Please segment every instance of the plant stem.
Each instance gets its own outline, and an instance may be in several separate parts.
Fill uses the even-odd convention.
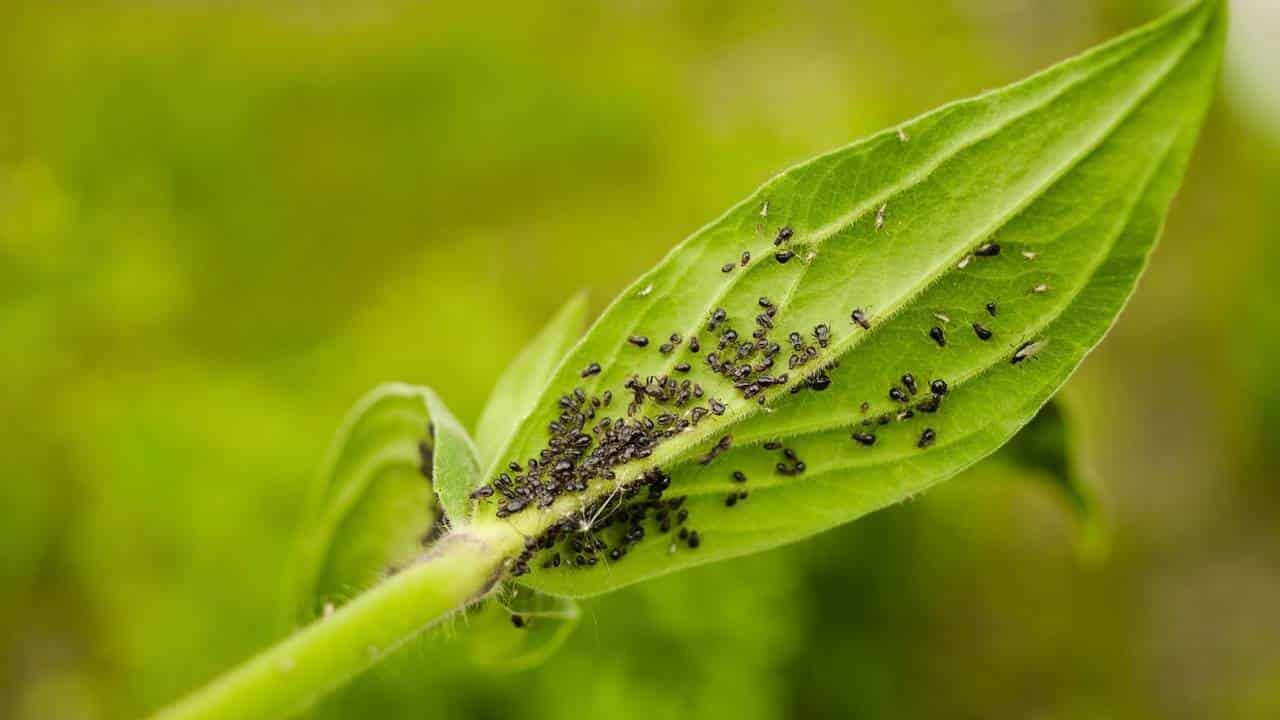
[[[486,593],[497,578],[502,562],[519,538],[506,528],[491,525],[485,528],[473,527],[445,536],[417,563],[362,594],[326,618],[318,620],[156,715],[154,720],[248,720],[285,718],[299,713],[374,664],[428,627]]]

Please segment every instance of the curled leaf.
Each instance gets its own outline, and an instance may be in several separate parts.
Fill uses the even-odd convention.
[[[418,556],[424,545],[450,525],[464,520],[471,507],[468,496],[478,479],[478,463],[473,445],[460,424],[431,389],[395,383],[381,386],[363,397],[348,414],[312,484],[300,532],[298,550],[286,595],[294,622],[303,624],[339,605]]]

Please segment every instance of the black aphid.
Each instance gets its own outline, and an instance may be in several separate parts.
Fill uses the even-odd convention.
[[[731,507],[735,506],[739,498],[737,492],[733,492],[728,494],[725,500],[725,507]]]
[[[739,470],[735,470],[731,475],[732,479],[736,482],[743,483],[747,481],[747,476],[743,472]]]
[[[700,537],[698,531],[691,531],[688,536],[686,543],[690,549],[697,549],[700,545]]]
[[[741,266],[745,267],[749,264],[751,256],[749,251],[744,251],[741,256],[740,262]]]
[[[993,302],[988,302],[985,307],[989,315],[993,317],[997,315],[997,305]]]
[[[890,388],[888,395],[890,399],[896,402],[903,403],[908,402],[909,398],[900,388],[895,386]]]
[[[939,409],[941,402],[941,395],[933,395],[928,399],[921,402],[916,405],[916,409],[926,413],[935,413]]]
[[[851,314],[851,320],[861,327],[865,330],[870,330],[870,324],[866,317],[865,312],[861,309],[854,309]]]
[[[813,332],[819,344],[823,348],[827,347],[830,341],[830,327],[824,323],[816,325]]]
[[[774,240],[774,246],[779,245],[788,240],[793,236],[793,229],[789,226],[783,226],[778,232]]]
[[[940,347],[946,347],[946,339],[945,334],[942,328],[938,326],[935,326],[929,329],[929,337]]]
[[[581,373],[581,377],[586,378],[600,373],[602,369],[598,363],[593,362],[586,367]]]
[[[852,434],[852,438],[860,444],[869,447],[875,444],[876,440],[876,435],[868,433],[856,432]]]
[[[758,304],[763,308],[769,308],[773,306],[770,300],[766,296],[761,296],[758,300]]]
[[[992,331],[981,324],[976,322],[971,325],[975,333],[980,340],[986,341],[991,339],[993,335]]]
[[[767,450],[778,450],[783,447],[782,443],[777,441],[768,441],[763,444],[763,448]]]
[[[676,365],[673,369],[679,372],[685,373],[689,372],[691,368],[690,364],[686,362],[683,362]]]
[[[868,412],[870,408],[870,403],[867,401],[863,401],[860,406],[860,412],[864,414]]]
[[[700,344],[697,336],[691,336],[689,344],[689,348],[691,352],[696,353],[700,352]]]
[[[728,273],[732,271],[735,267],[735,263],[730,262],[722,265],[721,270],[724,273]]]
[[[916,394],[918,391],[918,387],[914,377],[911,373],[902,374],[901,380],[903,384],[912,395]]]
[[[673,351],[674,347],[673,343],[664,343],[658,347],[661,354],[668,354]]]
[[[717,325],[727,319],[727,312],[722,308],[717,308],[712,312],[711,320],[713,325]]]
[[[780,263],[784,264],[794,257],[795,253],[790,250],[782,250],[775,253],[775,259]]]
[[[649,343],[649,339],[646,337],[637,335],[628,337],[628,342],[638,347],[646,347]]]
[[[917,444],[918,448],[922,449],[928,447],[934,443],[936,439],[936,432],[931,428],[925,428],[923,431]]]
[[[993,242],[989,242],[981,245],[973,251],[974,255],[982,257],[990,257],[999,255],[1001,251],[1001,248],[999,244]]]
[[[518,629],[525,628],[526,622],[522,615],[514,614],[511,617],[511,621],[513,626]]]
[[[931,382],[930,389],[933,394],[937,396],[944,396],[948,391],[948,385],[943,379],[936,379]]]
[[[713,397],[709,402],[712,413],[718,416],[723,415],[726,410],[726,406],[721,402]]]

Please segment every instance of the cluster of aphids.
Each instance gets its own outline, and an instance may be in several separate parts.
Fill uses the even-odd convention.
[[[646,521],[652,520],[658,534],[673,534],[676,539],[670,543],[670,550],[675,551],[678,542],[693,550],[700,546],[701,539],[698,532],[687,526],[688,510],[684,508],[685,497],[663,498],[671,483],[670,476],[654,467],[637,480],[561,519],[539,536],[527,539],[523,550],[512,563],[510,571],[514,577],[530,572],[530,564],[537,553],[545,553],[540,567],[548,569],[566,566],[583,568],[596,566],[604,557],[611,562],[621,561],[632,547],[646,538]]]
[[[791,394],[806,389],[822,392],[832,384],[830,373],[839,363],[823,357],[832,340],[831,328],[824,322],[804,331],[777,329],[778,307],[767,297],[760,297],[750,336],[730,324],[726,309],[714,308],[701,332],[685,338],[677,331],[656,348],[661,355],[672,356],[671,374],[628,377],[621,388],[629,396],[624,413],[610,414],[615,398],[609,389],[595,396],[579,388],[558,399],[559,416],[548,425],[548,441],[535,458],[510,462],[506,471],[471,494],[474,500],[496,499],[498,517],[508,517],[532,508],[548,508],[564,495],[584,493],[594,480],[616,481],[615,467],[651,456],[658,445],[700,423],[708,415],[725,415],[728,405],[685,376],[694,371],[693,361],[708,344],[703,360],[707,369],[726,380],[744,399],[766,404],[766,391],[789,384]],[[676,534],[669,547],[673,553],[682,544],[695,549],[702,543],[698,532],[687,526],[688,514],[683,497],[664,498],[672,478],[656,467],[563,518],[539,536],[529,539],[510,567],[513,575],[528,573],[537,553],[543,553],[542,568],[591,567],[603,560],[619,561],[646,536],[646,521],[651,532]],[[947,382],[935,378],[923,389],[910,372],[887,392],[899,410],[863,419],[851,438],[862,446],[876,445],[875,427],[938,412],[948,391]],[[800,476],[807,467],[794,451],[778,442],[767,442],[764,449],[782,452],[775,471],[784,476]],[[783,227],[774,240],[776,261],[786,264],[795,254],[784,246],[794,235],[790,227]],[[732,438],[725,434],[698,461],[706,466],[731,447]],[[1044,343],[1025,343],[1016,350],[1011,361],[1015,364],[1035,354]],[[851,311],[850,322],[864,330],[871,330],[871,319],[862,308]],[[997,243],[983,243],[969,257],[991,257],[1001,253]],[[926,426],[915,443],[923,450],[936,442],[936,431]],[[725,507],[733,507],[748,497],[747,490],[734,488],[725,498]],[[941,326],[933,326],[926,335],[940,347],[946,347],[948,338]],[[638,349],[650,348],[650,337],[632,334],[625,342]],[[972,329],[980,341],[989,341],[995,333],[976,321]],[[591,362],[580,373],[585,379],[602,373],[601,364]],[[750,262],[750,253],[743,252],[739,261],[720,268],[727,273]],[[735,470],[731,476],[735,484],[746,484],[746,474]],[[998,313],[994,302],[985,306],[992,318]],[[870,412],[870,402],[862,403],[862,414]],[[786,367],[775,369],[786,356]]]

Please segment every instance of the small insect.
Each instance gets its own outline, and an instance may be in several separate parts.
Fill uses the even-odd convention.
[[[644,336],[635,335],[628,338],[628,342],[633,345],[641,348],[646,347],[649,343],[649,339]]]
[[[781,250],[775,253],[775,258],[779,263],[784,264],[793,258],[795,254],[792,250]]]
[[[739,470],[735,470],[731,476],[734,481],[739,483],[743,483],[747,482],[747,476],[743,472]]]
[[[696,353],[700,352],[700,344],[697,336],[691,336],[689,344],[689,348],[691,352]]]
[[[900,388],[893,386],[888,392],[888,397],[895,402],[903,403],[908,402],[909,398]]]
[[[973,254],[980,257],[991,257],[999,255],[1001,251],[1001,247],[998,243],[988,242],[981,245],[973,251]]]
[[[971,261],[973,257],[972,255],[967,255],[957,264],[957,268],[961,270],[965,269]]]
[[[586,378],[600,373],[602,369],[598,363],[592,362],[581,373],[581,377]]]
[[[741,256],[740,261],[741,266],[745,267],[749,264],[751,257],[750,252],[744,251]]]
[[[778,232],[773,242],[776,247],[789,240],[793,235],[793,229],[789,226],[783,226]]]
[[[856,432],[852,434],[852,439],[864,446],[869,447],[874,445],[876,441],[876,436],[870,433]]]
[[[861,327],[865,330],[870,330],[870,324],[863,310],[861,309],[854,309],[851,314],[851,320]]]
[[[946,347],[946,339],[945,334],[942,328],[938,326],[933,326],[928,333],[929,337],[940,347]]]
[[[1014,353],[1011,359],[1011,364],[1017,364],[1029,358],[1033,357],[1043,349],[1048,343],[1047,339],[1042,341],[1029,341],[1022,344]]]
[[[526,626],[526,622],[524,617],[518,614],[513,614],[511,617],[511,622],[514,627],[518,629],[522,629]]]
[[[993,337],[992,331],[981,324],[974,322],[972,326],[975,333],[980,340],[987,341]]]
[[[943,379],[936,379],[931,382],[930,389],[935,396],[942,396],[947,394],[948,390],[948,385]]]
[[[875,229],[878,231],[884,226],[887,209],[887,204],[882,204],[877,211],[875,219]]]
[[[868,412],[870,408],[870,403],[867,401],[863,401],[860,406],[860,412],[864,414]]]
[[[830,328],[825,323],[815,326],[813,333],[818,342],[821,347],[827,347],[830,341]]]
[[[911,373],[902,374],[901,380],[904,385],[912,395],[916,394],[918,390],[916,380]]]
[[[688,373],[691,369],[690,363],[685,362],[677,364],[674,368],[674,370],[684,373]]]
[[[728,273],[732,271],[735,267],[735,263],[730,262],[722,265],[721,270],[724,273]]]
[[[1044,283],[1040,283],[1033,287],[1030,292],[1034,293],[1039,294],[1047,292],[1049,290],[1049,286]]]
[[[988,302],[985,307],[988,314],[993,317],[997,315],[997,305],[993,302]]]
[[[781,442],[775,441],[768,441],[763,444],[763,448],[767,450],[773,451],[781,449],[783,446]]]
[[[936,432],[931,428],[925,428],[922,433],[917,444],[918,448],[927,448],[935,442],[936,438]]]
[[[1034,260],[1038,255],[1038,253],[1031,251],[1027,250],[1023,250],[1021,253],[1023,257],[1029,260]]]

